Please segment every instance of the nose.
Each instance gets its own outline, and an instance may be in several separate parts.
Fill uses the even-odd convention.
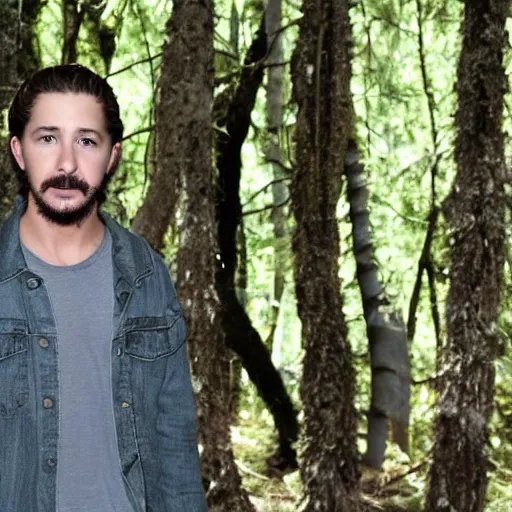
[[[59,157],[58,168],[59,172],[64,172],[67,174],[73,174],[77,169],[77,161],[73,145],[72,143],[64,143],[61,145],[61,149]]]

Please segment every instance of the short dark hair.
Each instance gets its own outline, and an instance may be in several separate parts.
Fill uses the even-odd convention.
[[[33,107],[38,96],[44,93],[84,93],[95,97],[102,106],[107,130],[111,138],[112,145],[122,140],[124,127],[120,117],[119,105],[112,89],[107,81],[86,67],[76,64],[70,64],[48,67],[37,71],[28,78],[19,88],[10,107],[8,115],[9,139],[15,136],[21,140],[24,134],[25,128],[30,119]],[[26,175],[20,168],[11,153],[11,158],[20,186],[19,192],[27,198],[28,192],[28,185]],[[106,197],[102,197],[100,202],[104,201]],[[112,171],[109,178],[113,175]]]

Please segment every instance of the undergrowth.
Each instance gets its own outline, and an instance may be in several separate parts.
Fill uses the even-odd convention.
[[[245,487],[253,504],[258,512],[297,512],[300,508],[302,489],[298,470],[285,474],[279,473],[267,466],[267,460],[274,455],[277,444],[272,418],[258,397],[246,388],[243,393],[238,423],[232,427],[233,444],[238,467]],[[370,510],[392,512],[419,512],[423,510],[423,503],[426,491],[428,467],[430,462],[428,454],[416,460],[412,461],[396,447],[390,444],[386,453],[386,460],[380,472],[361,465],[361,481],[362,499],[368,506]],[[497,446],[496,440],[491,450],[492,467],[487,495],[489,499],[484,512],[512,512],[512,470],[509,464],[512,460],[512,446],[502,442]],[[496,429],[491,435],[491,441],[496,439]],[[419,440],[420,444],[425,440]]]

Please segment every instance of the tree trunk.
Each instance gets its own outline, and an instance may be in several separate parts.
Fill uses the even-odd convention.
[[[302,338],[305,351],[301,392],[304,408],[305,445],[301,470],[308,512],[342,512],[358,510],[358,456],[356,442],[355,378],[341,298],[338,261],[340,253],[336,208],[340,194],[343,168],[348,139],[352,132],[349,47],[351,36],[348,10],[350,0],[303,0],[303,16],[300,25],[299,38],[292,62],[293,90],[298,109],[295,138],[296,152],[296,167],[291,186],[292,207],[296,220],[296,230],[293,237],[294,272],[298,311],[302,324]]]
[[[347,196],[350,206],[350,218],[352,226],[353,251],[355,256],[358,283],[361,293],[370,351],[371,377],[371,405],[368,414],[367,450],[363,460],[369,467],[380,468],[383,462],[388,434],[388,418],[393,422],[394,439],[404,451],[407,451],[407,428],[409,420],[410,402],[410,367],[406,331],[402,320],[396,312],[390,310],[389,302],[383,295],[384,291],[378,276],[378,268],[374,258],[372,240],[371,242],[369,212],[367,207],[368,191],[365,181],[364,168],[361,163],[355,140],[350,139],[346,156],[344,170],[347,181]]]
[[[89,0],[87,7],[87,18],[90,23],[91,30],[93,38],[97,42],[99,53],[102,59],[105,69],[105,74],[108,75],[111,69],[111,64],[116,48],[116,37],[120,31],[122,23],[122,17],[123,7],[126,7],[127,2],[120,6],[119,11],[116,16],[111,15],[111,18],[117,20],[114,22],[101,19],[108,3],[103,0]]]
[[[236,295],[241,306],[245,311],[248,302],[247,293],[247,244],[243,219],[242,218],[237,234],[237,246],[239,249],[239,254],[236,281]],[[237,424],[239,419],[239,406],[242,389],[241,384],[242,373],[243,367],[240,358],[232,351],[233,356],[230,360],[229,372],[230,390],[229,396],[231,415],[231,421],[232,425]]]
[[[83,20],[85,12],[85,5],[77,0],[63,0],[62,6],[63,16],[63,42],[61,60],[61,64],[68,64],[77,62],[77,42],[79,33]]]
[[[509,0],[466,0],[463,28],[463,41],[459,63],[457,84],[458,106],[455,118],[457,133],[455,152],[457,173],[451,197],[451,206],[446,213],[451,227],[452,250],[451,255],[451,282],[447,302],[447,344],[441,356],[443,376],[436,423],[432,465],[430,471],[426,510],[430,512],[483,512],[488,481],[488,423],[493,406],[495,369],[494,363],[500,349],[497,327],[504,265],[505,164],[502,128],[503,97],[507,87],[503,64],[503,53],[506,42],[504,26],[510,4]]]
[[[238,103],[231,105],[232,115],[237,117],[237,122],[232,126],[229,121],[218,122],[231,126],[232,137],[226,139],[227,146],[223,149],[221,142],[217,143],[217,165],[219,169],[219,192],[216,198],[220,252],[223,268],[219,265],[217,280],[217,288],[222,304],[227,346],[239,355],[245,369],[272,413],[279,432],[280,451],[284,456],[285,465],[294,465],[295,453],[290,445],[297,439],[298,426],[295,412],[282,382],[258,333],[254,328],[237,298],[233,282],[236,268],[236,232],[241,214],[238,195],[241,163],[240,150],[248,130],[253,103],[244,98],[245,92],[254,96],[261,83],[260,77],[250,88],[255,88],[252,94],[249,89],[239,88]],[[188,169],[189,157],[183,151],[187,137],[182,119],[170,114],[190,102],[189,83],[194,81],[201,69],[192,58],[184,70],[182,63],[167,72],[172,76],[166,85],[169,90],[168,94],[161,94],[157,109],[157,126],[161,127],[167,124],[172,137],[165,137],[165,145],[157,141],[159,170],[153,176],[145,199],[132,224],[134,231],[143,235],[155,250],[161,250],[164,245],[164,238],[177,203],[178,191],[184,188],[186,176],[183,172],[172,172],[168,169]],[[171,47],[177,61],[179,56],[188,53],[187,41],[172,33]],[[254,70],[250,67],[244,68],[242,82],[257,72],[262,74],[262,66]],[[260,58],[264,58],[266,45],[262,51],[258,50]],[[237,199],[234,203],[230,198],[236,195]],[[223,179],[221,168],[226,172]]]
[[[154,178],[142,212],[156,212],[152,222],[167,222],[157,213],[162,207],[155,184],[167,181],[172,184],[176,182],[175,174],[183,185],[179,231],[181,236],[177,259],[177,290],[187,323],[189,352],[198,408],[199,440],[202,446],[201,459],[202,473],[206,488],[208,504],[211,511],[252,511],[253,507],[242,488],[232,449],[224,365],[228,363],[220,320],[220,306],[215,287],[215,256],[217,252],[212,165],[212,129],[211,107],[213,100],[213,6],[211,0],[175,0],[172,14],[167,25],[159,87],[160,93],[157,109],[159,122],[157,126],[158,153],[161,169]],[[141,223],[138,230],[154,244],[156,230],[146,231],[140,227],[149,225]],[[167,224],[158,227],[159,233],[165,233]],[[162,247],[163,239],[155,245]],[[168,208],[170,198],[165,197]]]
[[[219,105],[223,101],[221,95],[216,103],[216,110],[225,113],[217,118],[217,124],[225,127],[227,133],[219,133],[216,140],[217,164],[219,179],[217,201],[217,212],[220,252],[221,256],[217,274],[217,289],[222,303],[227,346],[238,354],[248,374],[273,416],[279,436],[279,453],[269,461],[278,468],[296,467],[295,451],[292,446],[298,435],[298,424],[295,411],[279,374],[273,365],[270,354],[240,303],[236,293],[235,276],[237,265],[237,255],[236,236],[241,220],[242,211],[239,194],[241,171],[241,149],[249,128],[251,115],[258,90],[263,78],[263,67],[261,63],[267,53],[266,35],[262,25],[248,52],[238,85],[226,110]]]
[[[274,337],[279,317],[280,303],[284,292],[286,259],[285,247],[286,239],[286,217],[283,204],[288,194],[286,185],[283,180],[285,176],[282,165],[280,141],[280,136],[283,120],[283,96],[284,66],[278,64],[284,62],[281,33],[282,0],[269,0],[266,15],[266,29],[269,52],[267,62],[269,66],[267,72],[267,97],[266,106],[268,139],[265,151],[267,160],[271,165],[274,182],[272,188],[273,206],[271,216],[274,235],[274,284],[270,330],[266,344],[271,354],[272,352]]]
[[[132,223],[132,230],[143,235],[154,250],[161,251],[165,245],[165,237],[178,204],[179,192],[187,186],[184,180],[190,165],[190,156],[184,149],[202,143],[194,130],[195,118],[211,112],[211,105],[204,99],[200,111],[196,112],[197,103],[204,95],[198,96],[204,86],[197,78],[205,75],[204,62],[196,60],[195,54],[203,51],[199,43],[204,40],[204,29],[199,23],[186,19],[190,10],[198,9],[199,0],[193,0],[188,8],[184,8],[184,0],[179,0],[167,27],[167,37],[171,38],[165,45],[165,55],[169,63],[167,68],[165,81],[160,79],[157,87],[156,124],[161,134],[167,134],[156,138],[157,165],[150,182],[145,198]],[[188,111],[192,116],[187,119]],[[206,1],[211,6],[211,0]],[[162,90],[165,83],[166,90]]]
[[[21,3],[17,0],[3,0],[0,5],[0,119],[4,119],[5,112],[8,108],[18,87],[39,65],[39,56],[36,51],[34,42],[35,34],[35,26],[41,7],[40,0],[26,0]],[[6,140],[0,135],[0,224],[11,209],[17,190],[17,185],[15,175],[10,163],[10,158]],[[18,11],[21,4],[21,13]]]

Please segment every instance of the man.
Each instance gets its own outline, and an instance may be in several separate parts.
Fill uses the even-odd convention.
[[[207,510],[200,478],[196,437],[196,415],[187,359],[183,318],[164,262],[142,239],[126,230],[98,208],[105,199],[105,188],[120,159],[123,129],[117,101],[107,82],[81,65],[51,67],[37,72],[19,88],[9,112],[10,146],[21,192],[13,212],[0,231],[0,508],[1,512],[203,512]]]

